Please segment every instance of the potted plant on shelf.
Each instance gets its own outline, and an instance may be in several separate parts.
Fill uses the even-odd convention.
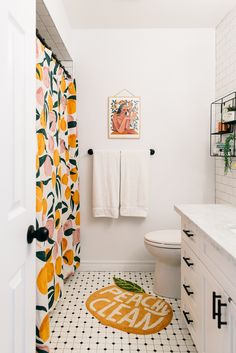
[[[234,134],[230,134],[225,140],[223,149],[224,155],[224,171],[226,175],[230,170],[231,172],[232,162],[232,154],[233,148],[234,148],[232,143],[234,142],[235,138]]]
[[[228,106],[228,108],[227,106],[223,115],[223,121],[226,122],[231,122],[235,120],[235,118],[236,106]]]

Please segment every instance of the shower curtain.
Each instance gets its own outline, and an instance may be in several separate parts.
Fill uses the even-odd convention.
[[[76,112],[76,88],[75,81],[67,78],[62,68],[52,57],[52,52],[48,49],[37,38],[36,51],[36,122],[37,144],[36,167],[36,227],[46,226],[49,231],[49,240],[44,243],[37,242],[37,288],[36,347],[38,353],[49,352],[50,325],[49,314],[62,295],[64,279],[74,272],[79,266],[80,260],[79,256],[80,248],[80,203],[78,169],[78,146]]]

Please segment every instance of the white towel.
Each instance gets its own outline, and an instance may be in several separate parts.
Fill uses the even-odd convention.
[[[119,197],[120,175],[120,151],[96,150],[95,149],[93,159],[93,213],[94,217],[103,217],[118,218],[119,214]]]
[[[121,151],[121,200],[120,215],[124,216],[143,217],[147,217],[148,207],[148,197],[149,175],[149,166],[150,152],[146,149],[147,150],[125,151]]]

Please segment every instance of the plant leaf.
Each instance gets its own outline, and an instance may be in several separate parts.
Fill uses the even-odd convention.
[[[77,126],[77,122],[75,121],[71,121],[69,122],[68,123],[68,128],[75,128]]]
[[[138,285],[137,284],[130,281],[125,280],[120,278],[116,278],[114,275],[113,279],[116,285],[121,288],[128,291],[138,293],[145,293],[144,289],[142,288]]]
[[[38,306],[37,304],[36,309],[36,310],[43,311],[47,312],[47,309],[43,306]]]
[[[63,209],[62,207],[62,214],[66,213],[68,211],[68,207],[64,207]]]
[[[49,306],[48,304],[49,308],[50,309],[51,309],[54,303],[54,292],[53,290],[51,298],[49,300]]]
[[[72,214],[71,213],[67,219],[68,220],[72,219],[73,221],[75,218],[76,217]]]
[[[65,229],[64,234],[66,236],[70,236],[73,232],[75,229],[74,228],[70,228],[66,230]]]
[[[224,164],[225,162],[224,169],[224,173],[227,174],[230,170],[231,172],[232,164],[232,156],[231,149],[232,147],[230,142],[235,140],[234,134],[230,134],[226,139],[224,145],[223,152],[224,150]]]
[[[48,261],[52,253],[53,248],[51,248],[47,254],[46,257],[46,261]]]
[[[45,251],[37,251],[36,253],[36,257],[42,261],[46,262],[46,255]]]
[[[45,161],[47,157],[47,155],[43,155],[45,156],[39,157],[39,166],[41,167]]]
[[[76,96],[74,95],[72,95],[67,98],[71,100],[76,100]]]

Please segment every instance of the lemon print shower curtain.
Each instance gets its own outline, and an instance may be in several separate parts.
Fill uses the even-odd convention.
[[[63,285],[65,278],[74,272],[79,265],[80,237],[80,204],[78,170],[78,146],[76,112],[76,90],[75,81],[67,78],[62,68],[52,57],[52,52],[48,49],[37,39],[36,52],[36,128],[37,144],[36,167],[36,212],[37,216],[36,227],[46,226],[49,231],[49,240],[44,243],[37,243],[37,293],[36,344],[38,353],[49,352],[50,325],[49,314],[63,293]]]

